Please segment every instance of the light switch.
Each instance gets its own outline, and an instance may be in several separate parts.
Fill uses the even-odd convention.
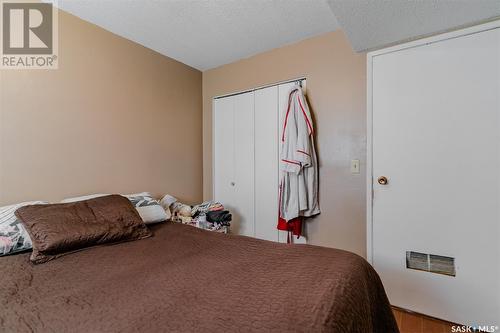
[[[355,159],[351,160],[351,167],[350,167],[352,175],[353,174],[359,174],[360,172],[360,161],[358,159]]]

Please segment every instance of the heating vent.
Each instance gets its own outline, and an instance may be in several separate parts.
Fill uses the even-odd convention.
[[[455,258],[437,255],[421,253],[420,252],[406,251],[406,268],[412,269],[421,270],[429,272],[454,276],[456,275],[455,268]]]

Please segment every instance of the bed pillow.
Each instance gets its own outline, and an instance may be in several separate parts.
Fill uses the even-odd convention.
[[[34,201],[30,202],[25,202],[7,206],[0,207],[0,256],[11,254],[32,249],[32,242],[24,226],[14,213],[18,208],[29,205],[38,204],[44,204],[47,202],[39,201]]]
[[[150,193],[146,192],[139,193],[126,195],[123,195],[130,200],[138,212],[144,222],[144,223],[148,224],[166,221],[171,218],[170,210],[165,209],[157,200],[152,197]],[[108,195],[110,194],[93,194],[84,196],[69,198],[62,200],[61,203],[67,203],[80,201],[104,196]]]
[[[161,222],[165,221],[170,219],[170,211],[166,209],[161,205],[159,201],[153,198],[150,193],[146,192],[140,193],[125,195],[132,203],[135,207],[143,220],[147,224]]]
[[[33,244],[33,251],[31,257],[31,261],[36,264],[45,262],[63,255],[88,247],[108,243],[136,240],[151,236],[150,232],[129,200],[120,195],[110,195],[77,202],[42,205],[32,205],[19,208],[16,212],[16,216],[21,220],[30,236]]]

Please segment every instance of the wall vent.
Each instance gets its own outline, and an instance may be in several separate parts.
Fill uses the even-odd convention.
[[[434,273],[447,275],[452,276],[456,276],[455,265],[455,258],[431,254],[429,254],[411,251],[406,251],[406,268],[411,269],[420,270]]]

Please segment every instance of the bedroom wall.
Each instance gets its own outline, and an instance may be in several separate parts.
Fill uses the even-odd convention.
[[[64,197],[94,193],[126,193],[149,191],[156,195],[169,193],[189,202],[202,200],[202,73],[194,69],[116,35],[64,12],[59,11],[59,70],[1,70],[0,76],[0,205],[29,200],[59,200]]]
[[[303,76],[307,78],[307,95],[316,121],[318,150],[320,170],[320,200],[322,214],[308,222],[309,243],[312,244],[345,249],[366,257],[365,187],[366,143],[366,60],[365,54],[355,54],[342,32],[337,31],[253,56],[243,60],[203,72],[203,128],[204,198],[211,198],[212,184],[212,103],[213,97],[266,85]],[[361,159],[361,173],[354,175],[350,173],[350,159]]]

